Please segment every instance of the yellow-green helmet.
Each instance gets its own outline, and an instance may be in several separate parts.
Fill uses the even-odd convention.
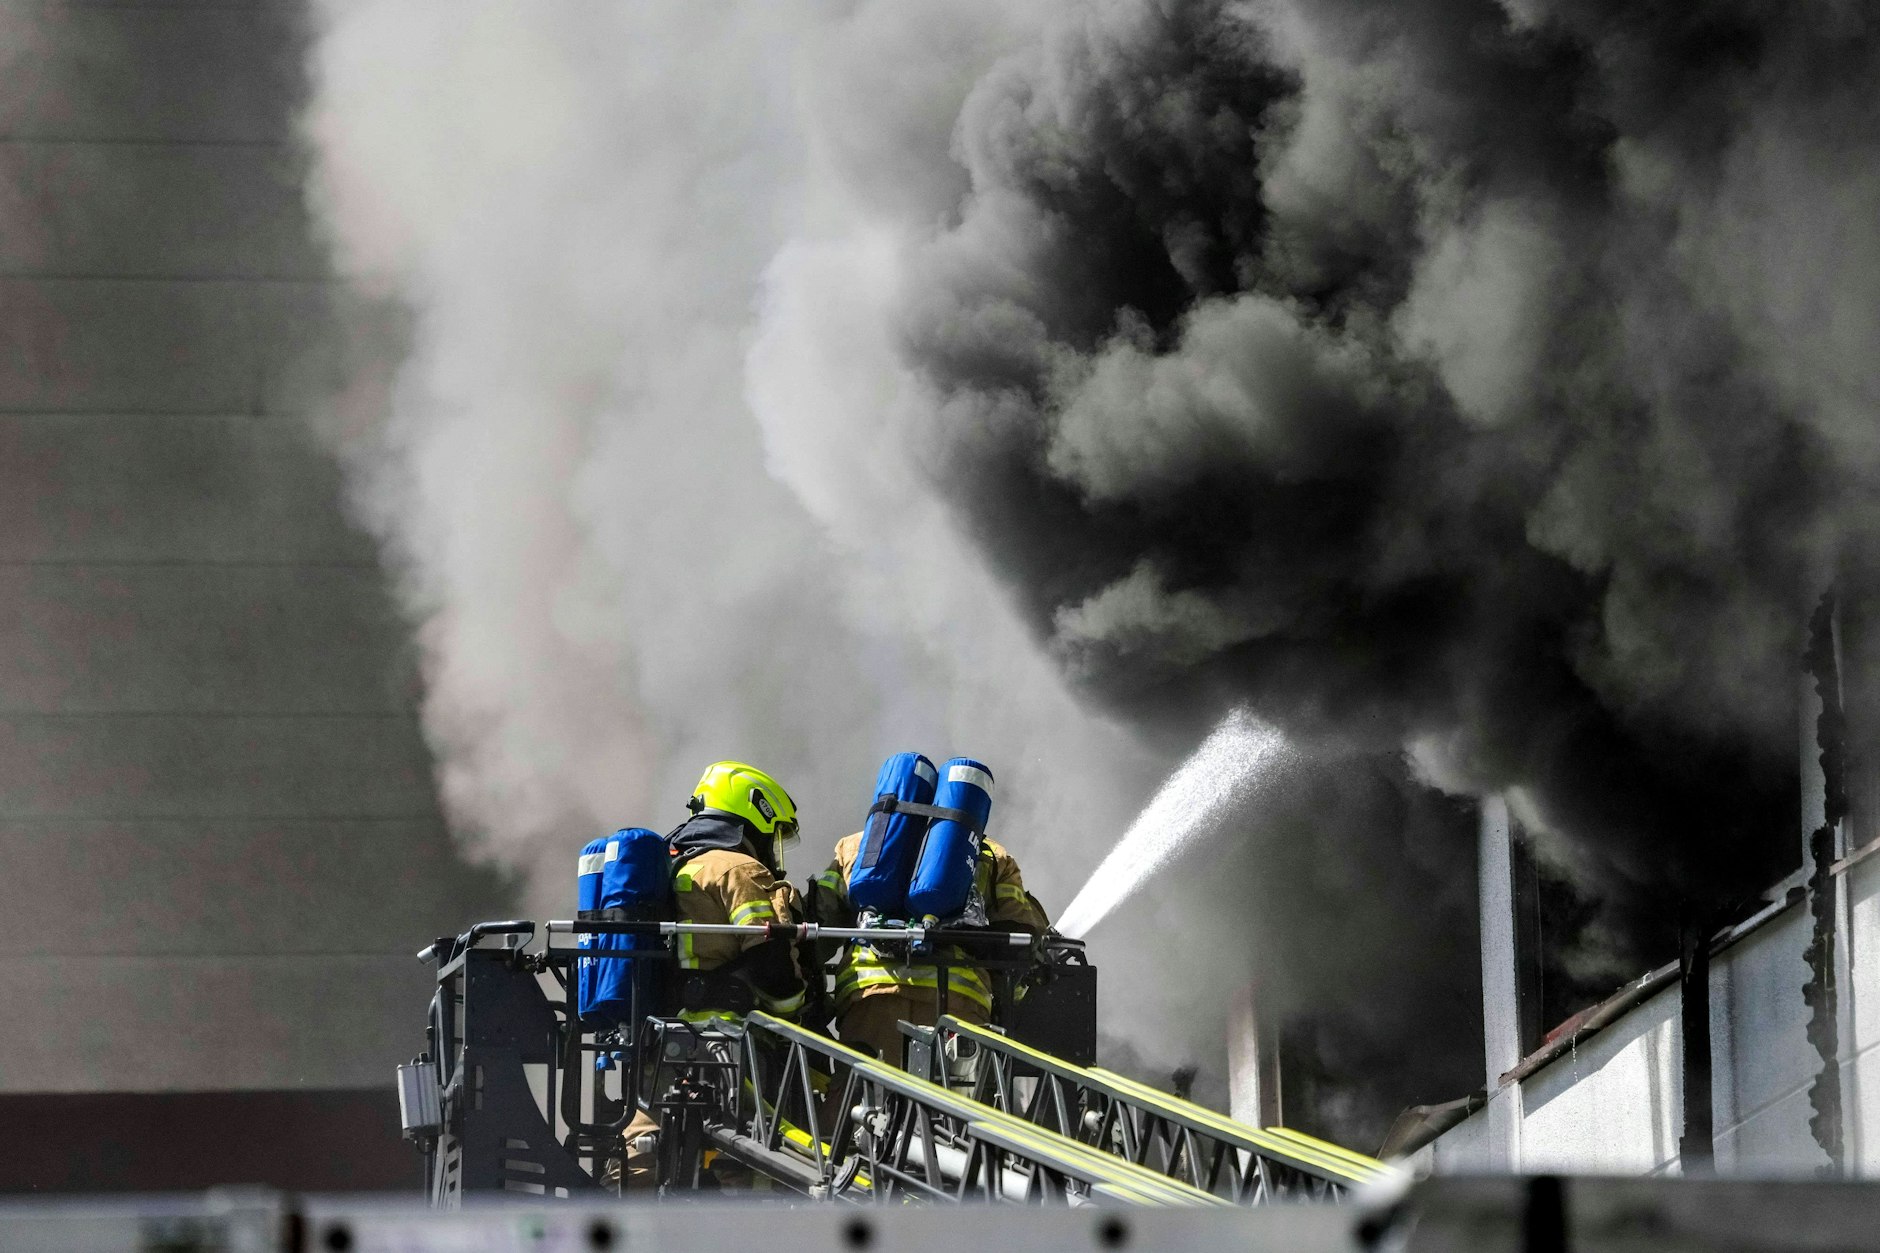
[[[797,811],[793,799],[773,776],[745,763],[734,761],[719,761],[708,767],[696,786],[689,806],[694,813],[718,813],[737,817],[750,824],[759,834],[774,837],[779,844],[793,840],[797,827]]]

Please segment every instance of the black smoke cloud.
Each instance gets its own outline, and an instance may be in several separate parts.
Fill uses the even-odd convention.
[[[1508,792],[1551,856],[1604,901],[1620,948],[1669,895],[1715,905],[1760,887],[1793,851],[1797,665],[1806,610],[1868,533],[1873,505],[1877,322],[1875,31],[1860,7],[1458,0],[1279,0],[1264,4],[1100,5],[982,82],[963,110],[954,146],[972,185],[958,218],[927,247],[901,323],[905,350],[930,386],[943,489],[1024,602],[1036,628],[1090,692],[1148,722],[1191,726],[1235,702],[1336,753],[1404,754],[1417,779],[1460,793]],[[1321,811],[1323,854],[1400,861],[1403,830],[1374,806],[1330,797]],[[1371,909],[1395,910],[1383,883]]]
[[[1527,816],[1583,874],[1609,891],[1731,892],[1769,864],[1748,852],[1790,833],[1799,624],[1872,502],[1871,423],[1836,394],[1872,390],[1865,364],[1840,360],[1822,385],[1770,364],[1789,351],[1755,287],[1821,281],[1796,314],[1871,325],[1870,274],[1836,276],[1828,256],[1799,255],[1795,275],[1756,271],[1771,258],[1826,247],[1787,211],[1866,183],[1823,147],[1854,154],[1873,136],[1870,32],[1852,10],[1772,15],[1745,6],[1423,3],[1127,6],[1064,30],[1036,56],[984,81],[963,112],[957,146],[973,180],[961,220],[929,248],[904,343],[934,389],[947,486],[1053,646],[1094,691],[1147,718],[1180,717],[1239,698],[1299,735],[1384,750],[1406,747],[1429,779],[1471,793],[1515,789]],[[1773,142],[1785,151],[1785,187],[1757,160]],[[1841,228],[1869,256],[1874,218]]]

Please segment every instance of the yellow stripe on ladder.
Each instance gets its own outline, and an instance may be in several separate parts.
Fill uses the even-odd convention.
[[[1397,1169],[1378,1160],[1285,1128],[1258,1129],[1232,1120],[1204,1107],[1169,1095],[1133,1079],[1105,1069],[1078,1067],[991,1029],[954,1020],[948,1028],[997,1050],[1036,1060],[1103,1083],[1124,1092],[1150,1108],[1182,1116],[1225,1135],[1232,1136],[1309,1163],[1354,1182],[1368,1183],[1397,1173]]]

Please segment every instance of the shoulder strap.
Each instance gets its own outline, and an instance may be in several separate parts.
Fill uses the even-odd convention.
[[[938,807],[898,799],[892,795],[883,795],[869,810],[869,814],[882,813],[890,814],[903,813],[938,820],[955,821],[967,827],[979,836],[985,834],[976,819],[968,812],[956,808]]]

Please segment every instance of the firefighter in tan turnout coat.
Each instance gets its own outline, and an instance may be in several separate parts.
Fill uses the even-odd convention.
[[[858,942],[843,950],[837,968],[835,995],[837,1036],[845,1043],[862,1046],[894,1065],[903,1061],[898,1021],[930,1026],[936,1019],[938,968],[911,964]],[[1042,934],[1050,923],[1039,903],[1026,891],[1017,861],[1000,845],[989,838],[982,841],[975,882],[993,928]],[[857,832],[838,841],[831,865],[811,879],[810,907],[815,921],[828,926],[853,926],[854,911],[847,894],[848,877],[859,852],[863,835]],[[966,1022],[985,1023],[992,1010],[992,990],[985,974],[968,963],[948,968],[948,1012]]]

